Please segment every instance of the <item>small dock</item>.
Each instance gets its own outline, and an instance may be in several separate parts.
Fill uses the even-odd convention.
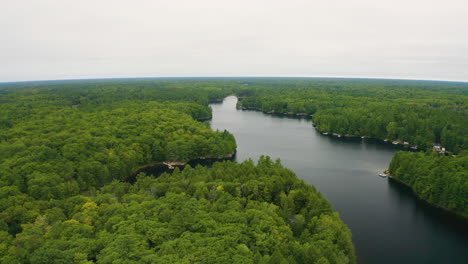
[[[380,177],[385,178],[390,177],[390,173],[389,175],[388,170],[385,170],[377,175]]]

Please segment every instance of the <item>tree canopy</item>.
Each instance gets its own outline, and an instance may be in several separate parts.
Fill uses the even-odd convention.
[[[468,218],[468,154],[467,150],[454,157],[441,155],[429,151],[426,153],[420,152],[416,153],[408,152],[398,152],[393,158],[389,167],[389,171],[394,179],[396,179],[411,187],[418,195],[422,199],[434,205],[447,209]]]
[[[208,103],[218,101],[244,85],[234,80],[139,79],[135,80],[100,80],[21,83],[0,85],[0,210],[0,263],[276,263],[356,263],[350,232],[320,193],[296,177],[292,172],[266,157],[262,157],[255,166],[251,160],[240,164],[231,162],[215,163],[212,168],[202,167],[179,169],[156,178],[140,174],[134,184],[124,181],[142,166],[159,162],[185,162],[199,158],[223,158],[236,152],[235,138],[227,131],[212,131],[207,123],[199,122],[212,117]]]
[[[350,232],[320,193],[296,177],[293,172],[282,167],[279,161],[274,162],[268,157],[262,157],[255,166],[251,159],[240,164],[231,162],[215,163],[212,168],[199,166],[195,168],[187,167],[181,172],[178,168],[171,174],[164,174],[157,178],[140,175],[134,185],[114,180],[91,195],[78,195],[58,200],[53,199],[40,201],[31,199],[20,193],[2,189],[1,205],[5,207],[16,202],[17,208],[10,208],[0,214],[5,221],[1,227],[0,263],[207,263],[323,263],[356,263]],[[14,217],[23,223],[14,236],[8,228]]]
[[[268,113],[313,115],[313,123],[319,131],[354,136],[361,136],[407,142],[424,149],[432,147],[434,143],[439,143],[452,152],[457,153],[468,148],[468,84],[460,83],[383,80],[318,79],[304,80],[281,80],[276,83],[264,81],[268,85],[261,83],[251,88],[241,88],[238,93],[246,97],[239,102],[240,107],[259,110]]]
[[[467,170],[466,148],[468,144],[468,85],[464,83],[374,80],[283,78],[226,78],[168,79],[145,79],[61,81],[0,84],[0,263],[306,263],[356,263],[350,232],[327,202],[314,187],[307,185],[277,161],[262,157],[256,166],[251,160],[241,164],[229,162],[215,163],[212,168],[190,166],[156,178],[140,174],[132,185],[124,180],[144,165],[171,161],[185,162],[199,158],[223,158],[236,152],[235,138],[227,131],[213,131],[202,121],[211,118],[210,102],[217,102],[227,95],[235,94],[241,98],[240,107],[272,113],[313,115],[313,122],[319,131],[409,142],[424,149],[438,142],[458,156],[442,156],[432,153],[397,153],[390,166],[390,173],[398,180],[412,187],[424,200],[466,216]]]

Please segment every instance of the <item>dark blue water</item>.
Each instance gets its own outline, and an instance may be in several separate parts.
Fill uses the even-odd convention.
[[[268,155],[274,158],[280,158],[285,166],[295,171],[298,176],[318,188],[332,204],[343,220],[351,229],[359,263],[412,263],[468,263],[468,229],[466,223],[440,210],[428,206],[414,197],[410,190],[398,184],[376,175],[386,169],[397,148],[391,145],[363,140],[345,140],[324,136],[314,130],[310,120],[279,117],[264,114],[259,112],[236,110],[237,97],[231,96],[225,99],[222,104],[213,104],[213,118],[211,122],[212,129],[229,130],[237,139],[237,160],[242,161],[249,158],[256,160],[262,155]]]

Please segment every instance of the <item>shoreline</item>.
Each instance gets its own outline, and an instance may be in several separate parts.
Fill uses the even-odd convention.
[[[378,141],[380,143],[392,144],[393,145],[404,149],[408,151],[425,151],[425,149],[420,148],[407,142],[399,140],[394,140],[371,137],[366,136],[346,135],[342,135],[337,133],[321,131],[312,123],[314,130],[322,135],[339,139],[351,139],[355,140],[360,139],[366,139]],[[397,179],[388,173],[387,176],[390,180],[405,187],[405,188],[409,188],[417,200],[424,203],[426,205],[431,207],[445,212],[468,223],[468,215],[463,215],[449,209],[429,202],[421,198],[419,194],[409,185]],[[249,107],[245,107],[237,105],[236,108],[243,111],[252,111],[261,112],[265,114],[276,116],[295,118],[307,118],[311,119],[313,115],[309,115],[305,113],[293,114],[295,113],[276,113],[273,111],[265,112],[259,108]]]
[[[464,215],[444,207],[431,203],[428,201],[420,197],[419,193],[415,191],[413,187],[398,179],[388,173],[387,178],[392,182],[404,187],[411,191],[412,195],[417,199],[417,201],[424,203],[425,205],[444,212],[453,216],[460,219],[460,220],[465,221],[467,225],[468,223],[468,215]]]
[[[278,113],[273,110],[268,112],[264,112],[264,111],[258,108],[250,107],[236,106],[236,109],[244,111],[254,111],[261,112],[265,114],[273,115],[274,116],[289,117],[304,118],[311,119],[313,115],[312,114],[304,113],[295,113],[291,112],[285,113]]]
[[[199,157],[186,161],[160,161],[147,164],[141,166],[135,169],[133,173],[121,181],[128,182],[132,184],[136,181],[137,174],[143,173],[157,177],[164,173],[169,173],[173,172],[177,168],[182,169],[189,164],[191,167],[195,167],[196,165],[211,166],[214,162],[226,161],[228,160],[233,161],[235,158],[237,150],[222,157],[204,157],[206,156]]]
[[[420,148],[407,142],[398,139],[396,140],[385,139],[374,137],[364,136],[348,135],[350,134],[342,135],[337,133],[331,132],[321,131],[312,123],[313,128],[319,133],[324,136],[347,139],[367,139],[379,141],[397,146],[402,147],[411,151],[425,151],[425,149]],[[244,111],[254,111],[261,112],[265,114],[276,116],[296,118],[301,118],[312,119],[313,115],[305,113],[291,113],[293,112],[285,113],[277,113],[273,111],[265,112],[261,109],[253,107],[236,106],[237,109]]]

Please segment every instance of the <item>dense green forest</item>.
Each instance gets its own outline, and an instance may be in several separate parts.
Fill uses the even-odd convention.
[[[138,79],[134,80],[95,80],[0,84],[0,263],[274,263],[356,263],[349,230],[332,210],[330,205],[314,188],[299,181],[293,173],[267,158],[261,159],[257,167],[251,161],[239,164],[229,162],[216,164],[211,170],[205,167],[189,168],[155,178],[143,175],[132,185],[125,180],[141,166],[166,161],[187,161],[198,158],[222,158],[235,152],[236,144],[234,137],[228,131],[212,131],[209,126],[201,121],[212,117],[208,102],[220,101],[225,96],[244,90],[244,85],[237,80]]]
[[[240,164],[229,162],[215,163],[213,168],[198,166],[194,168],[186,167],[181,173],[178,168],[171,174],[164,174],[157,178],[140,175],[134,185],[116,180],[90,195],[78,195],[62,199],[37,200],[15,191],[1,193],[2,218],[23,221],[22,231],[14,235],[6,231],[0,231],[0,263],[115,263],[355,263],[354,251],[349,230],[332,210],[330,204],[311,186],[301,181],[289,170],[282,167],[280,163],[266,157],[260,159],[257,166],[251,160]]]
[[[425,153],[421,152],[416,153],[412,152],[398,152],[393,158],[389,167],[389,171],[393,178],[398,180],[411,187],[418,195],[422,199],[432,204],[452,211],[467,218],[468,216],[468,151],[463,151],[457,156],[449,156],[439,155],[429,151]]]
[[[234,137],[227,132],[214,132],[205,124],[195,121],[188,115],[172,109],[175,105],[155,103],[137,103],[129,102],[112,106],[112,109],[100,108],[94,111],[82,111],[72,107],[57,109],[51,111],[46,107],[33,108],[30,116],[9,128],[1,131],[0,158],[1,186],[15,186],[20,192],[25,192],[38,199],[62,198],[108,183],[114,179],[123,180],[139,166],[157,161],[185,161],[200,157],[223,157],[234,152],[236,147]]]
[[[431,203],[467,216],[467,157],[465,152],[468,142],[468,84],[459,83],[375,80],[276,78],[204,78],[192,79],[179,78],[175,79],[136,79],[33,82],[0,84],[0,263],[72,263],[352,263],[356,262],[350,233],[326,200],[311,186],[305,184],[278,162],[263,157],[255,166],[251,160],[240,164],[229,162],[217,163],[211,168],[204,167],[176,169],[172,175],[165,174],[157,178],[141,175],[133,185],[125,180],[143,166],[168,161],[186,162],[198,158],[222,158],[236,152],[235,138],[228,131],[213,131],[203,121],[211,118],[210,102],[217,102],[231,93],[241,97],[240,107],[272,113],[313,115],[313,122],[319,131],[408,142],[422,149],[431,147],[433,143],[439,143],[458,156],[440,156],[433,153],[398,153],[391,162],[390,171],[395,178],[410,186],[424,199]]]
[[[440,143],[447,149],[455,153],[468,148],[468,84],[464,83],[426,82],[389,80],[367,80],[313,79],[311,80],[285,80],[274,83],[265,81],[260,83],[262,88],[253,81],[246,87],[239,90],[239,94],[245,96],[238,105],[243,108],[260,110],[267,113],[292,114],[302,114],[313,115],[313,123],[319,131],[350,136],[363,136],[409,143],[423,149],[429,148],[435,143]]]

